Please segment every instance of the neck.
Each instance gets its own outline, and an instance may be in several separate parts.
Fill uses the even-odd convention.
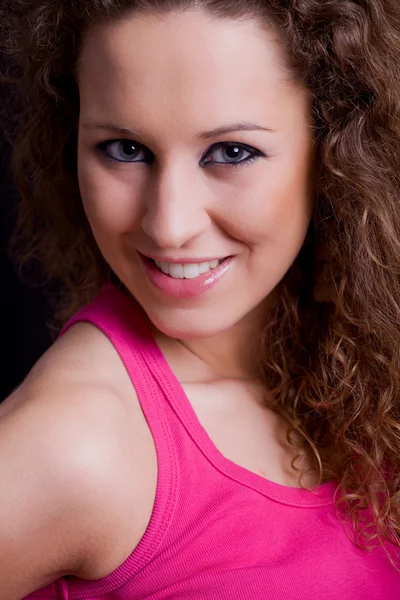
[[[221,379],[237,379],[254,381],[259,379],[257,368],[257,351],[261,333],[265,324],[267,305],[263,302],[244,318],[229,329],[207,338],[176,340],[181,347],[192,356],[200,361],[210,374],[210,378]]]

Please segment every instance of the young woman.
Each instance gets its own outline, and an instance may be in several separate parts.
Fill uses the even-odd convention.
[[[397,0],[57,0],[4,0],[0,9],[1,38],[8,57],[15,149],[12,162],[21,200],[16,241],[22,263],[39,259],[46,274],[64,284],[57,314],[62,327],[58,338],[0,410],[0,587],[2,600],[63,598],[71,600],[262,599],[398,599],[400,595],[400,117],[400,6]]]

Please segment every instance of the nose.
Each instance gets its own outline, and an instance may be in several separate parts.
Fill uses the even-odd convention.
[[[189,173],[187,168],[182,164],[168,167],[159,172],[152,180],[151,190],[147,190],[145,201],[145,208],[141,224],[143,230],[160,249],[177,249],[183,247],[206,230],[210,223],[210,218],[206,208],[205,195],[193,179],[193,173]]]

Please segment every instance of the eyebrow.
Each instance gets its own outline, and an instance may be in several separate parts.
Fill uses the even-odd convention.
[[[201,139],[207,139],[235,131],[255,131],[260,130],[275,133],[277,130],[260,126],[256,124],[247,122],[240,122],[220,127],[201,133],[197,136]],[[135,137],[143,137],[143,135],[140,131],[118,126],[116,124],[105,122],[94,122],[92,123],[84,123],[79,127],[87,129],[105,129],[115,131],[124,134],[131,135]]]
[[[259,125],[251,123],[245,122],[237,123],[217,128],[210,131],[204,132],[198,136],[202,139],[206,139],[227,133],[235,131],[255,131],[260,130],[269,132],[273,132],[277,131],[270,128],[263,127]]]

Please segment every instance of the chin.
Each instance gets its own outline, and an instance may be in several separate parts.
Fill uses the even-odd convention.
[[[234,324],[225,320],[221,323],[221,319],[208,319],[206,314],[200,312],[199,316],[190,315],[180,316],[179,314],[174,317],[169,310],[164,314],[159,314],[146,310],[148,317],[157,330],[168,337],[183,340],[204,339],[213,337],[231,328]]]

